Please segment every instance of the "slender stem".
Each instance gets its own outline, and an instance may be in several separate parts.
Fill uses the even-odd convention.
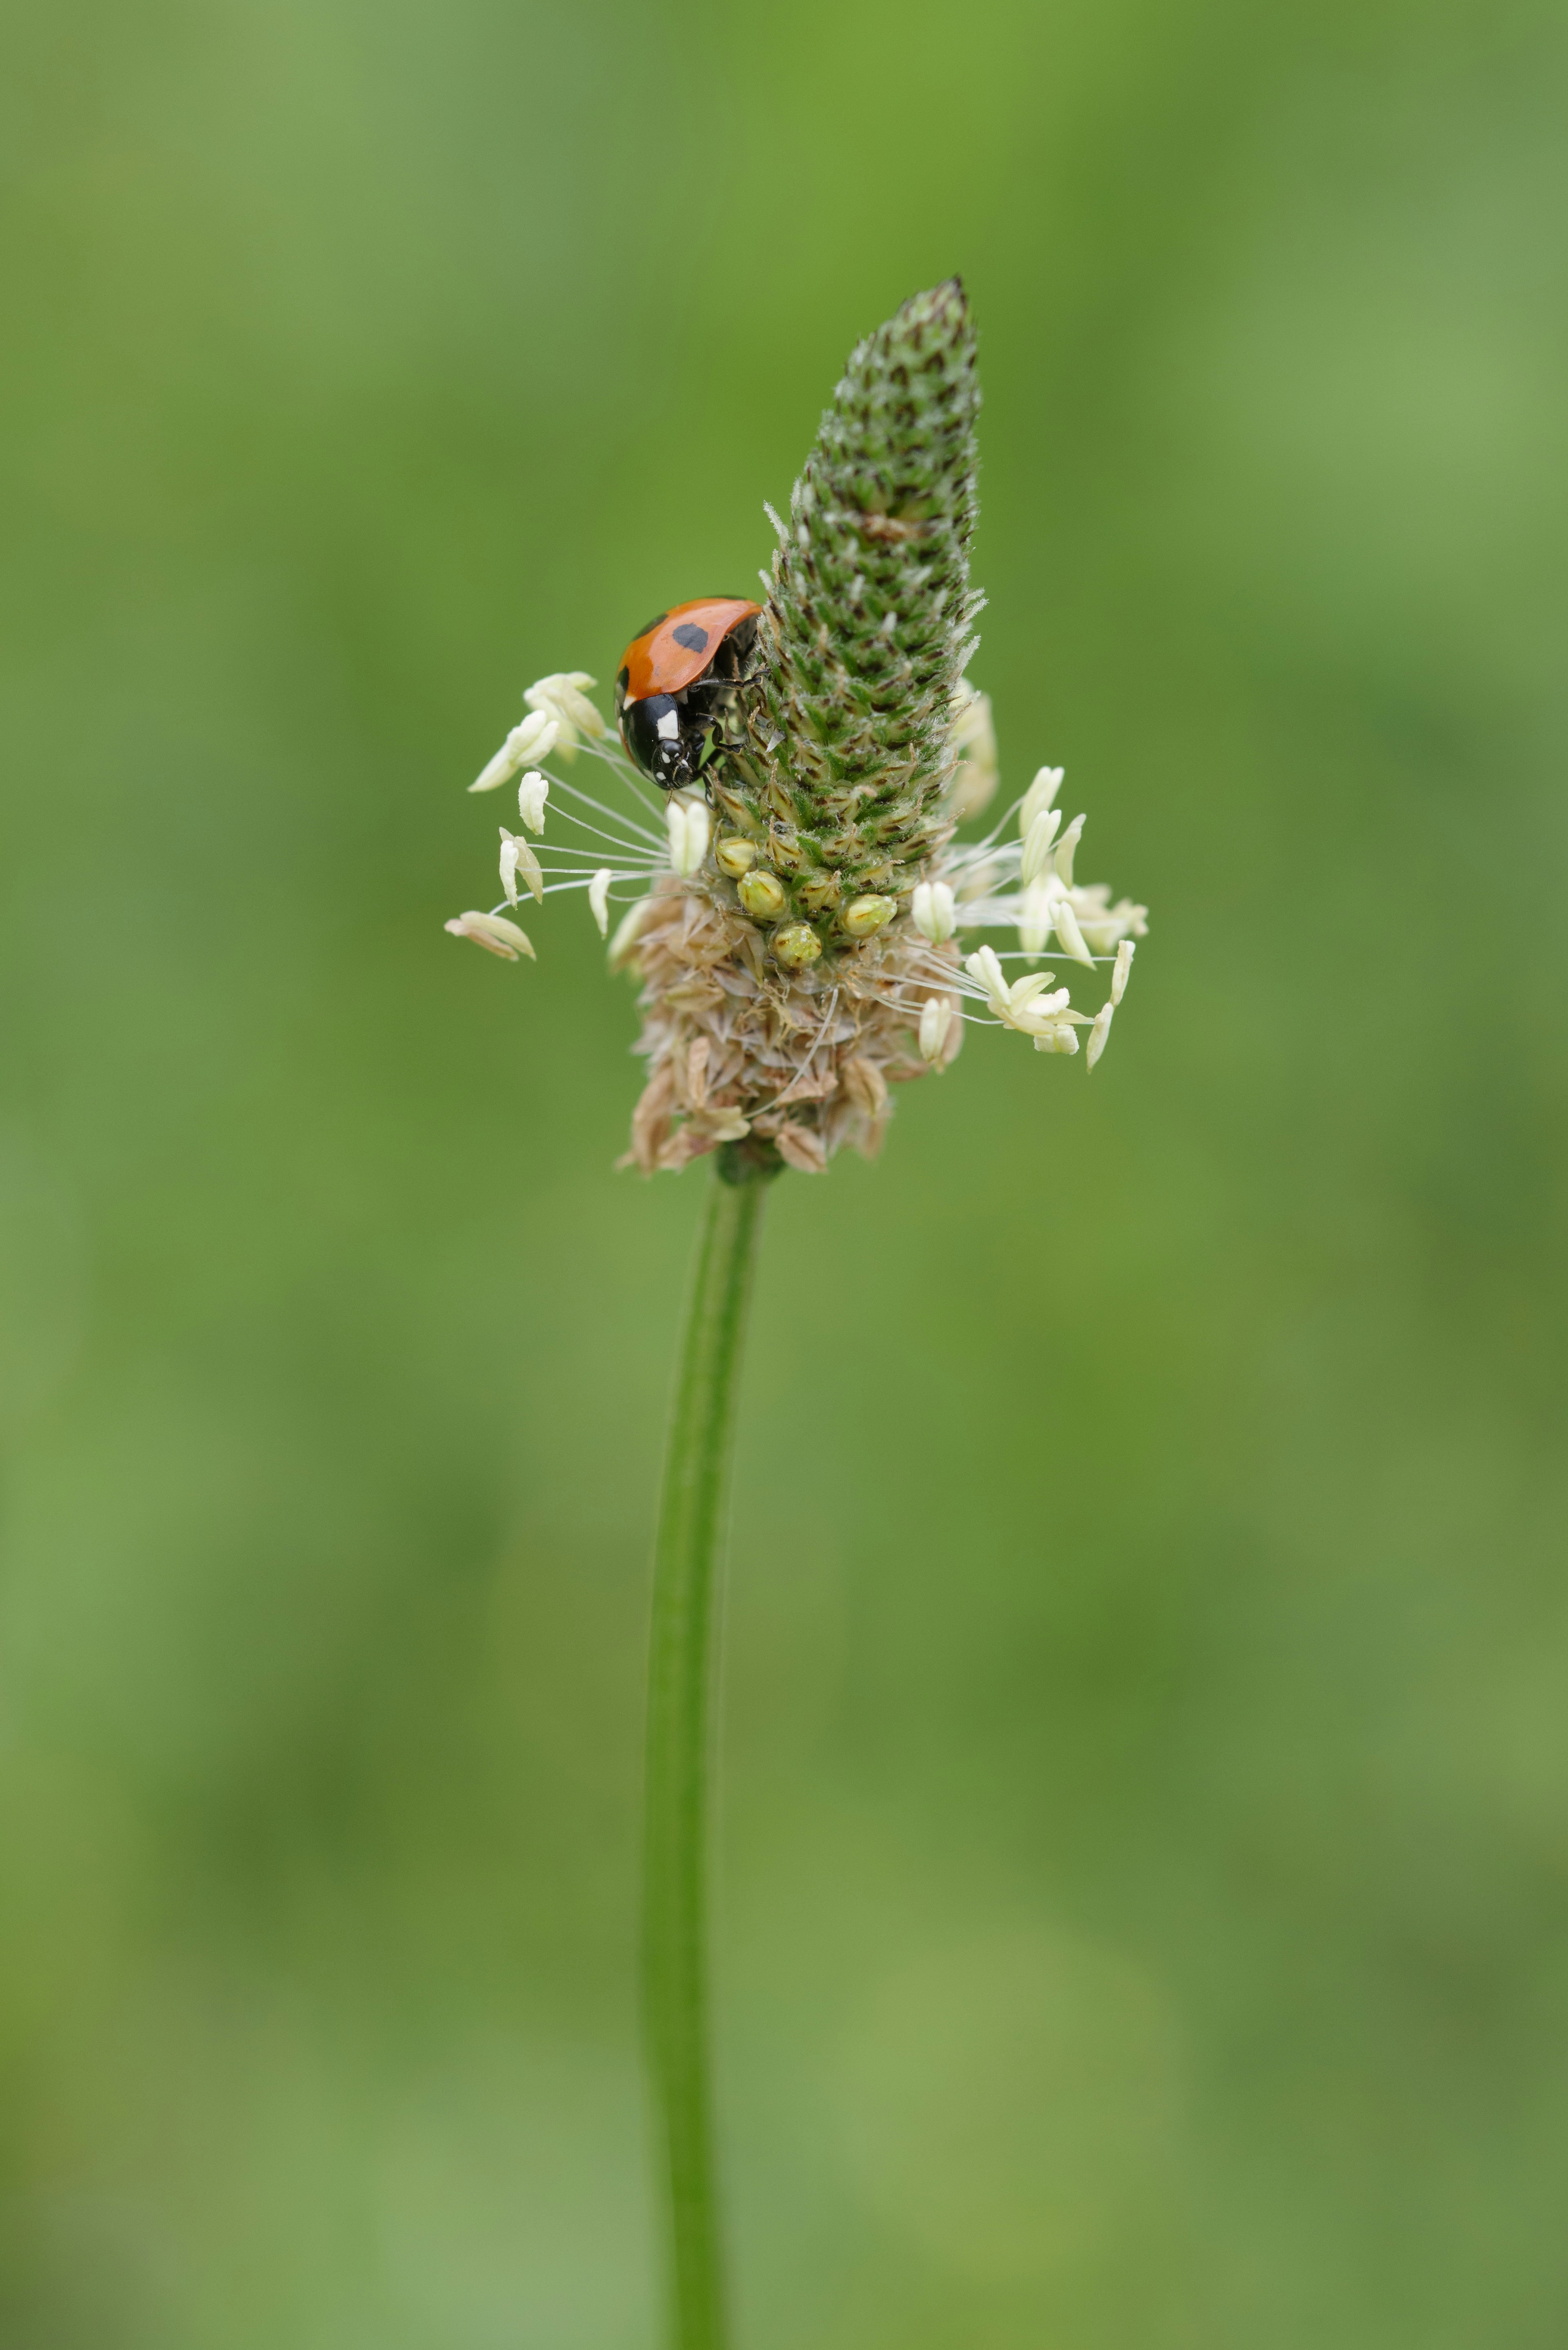
[[[648,1711],[644,1921],[645,2022],[659,2145],[666,2174],[670,2233],[670,2338],[673,2350],[722,2350],[727,2330],[718,2222],[709,2050],[706,1907],[718,1559],[724,1522],[738,1376],[767,1181],[763,1175],[732,1165],[715,1168],[705,1208],[674,1395],[655,1555]]]

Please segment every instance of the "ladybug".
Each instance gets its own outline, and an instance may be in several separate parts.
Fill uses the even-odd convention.
[[[710,598],[687,602],[662,612],[638,632],[625,652],[615,688],[616,714],[626,750],[639,767],[667,792],[697,783],[715,750],[722,745],[738,702],[738,689],[746,683],[760,605],[739,598]]]

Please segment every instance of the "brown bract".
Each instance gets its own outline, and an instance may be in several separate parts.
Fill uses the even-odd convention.
[[[916,1036],[922,1007],[959,962],[956,946],[934,947],[907,926],[846,949],[804,972],[787,972],[766,953],[763,932],[713,896],[703,879],[687,883],[671,877],[656,885],[648,915],[625,959],[642,979],[643,1029],[636,1049],[649,1061],[649,1080],[632,1118],[632,1149],[624,1161],[649,1173],[678,1169],[725,1143],[754,1136],[772,1145],[786,1166],[818,1173],[846,1142],[869,1159],[879,1149],[891,1107],[889,1087],[929,1074]],[[961,1045],[962,1024],[954,1021],[943,1061],[951,1061]]]

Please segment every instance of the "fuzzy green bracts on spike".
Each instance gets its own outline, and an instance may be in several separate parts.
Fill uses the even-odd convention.
[[[914,297],[854,351],[791,501],[791,522],[774,556],[770,598],[758,631],[764,672],[752,703],[747,747],[726,762],[713,797],[747,832],[766,836],[768,861],[791,891],[794,916],[812,925],[823,950],[866,933],[867,900],[907,898],[924,861],[951,828],[943,800],[954,769],[953,704],[981,599],[969,588],[968,559],[976,511],[975,423],[980,402],[972,327],[961,285],[955,279]]]

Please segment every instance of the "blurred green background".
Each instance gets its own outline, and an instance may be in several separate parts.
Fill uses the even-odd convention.
[[[1009,784],[1058,760],[1091,824],[1081,868],[1150,901],[1154,930],[1096,1076],[978,1035],[950,1078],[909,1092],[883,1162],[777,1187],[744,1404],[728,1640],[722,1891],[722,2095],[744,2350],[1544,2350],[1568,2336],[1568,1627],[1563,1564],[1564,10],[1535,1],[784,0],[752,8],[624,0],[12,0],[5,30],[4,881],[4,1565],[0,1575],[0,2337],[10,2350],[648,2350],[656,2309],[635,2033],[636,1833],[648,1542],[671,1344],[701,1181],[614,1174],[636,1086],[633,1007],[574,899],[533,920],[540,962],[512,971],[442,936],[446,914],[493,899],[496,803],[462,796],[541,671],[613,664],[648,609],[751,580],[847,348],[915,288],[961,269],[982,331],[984,648]]]

